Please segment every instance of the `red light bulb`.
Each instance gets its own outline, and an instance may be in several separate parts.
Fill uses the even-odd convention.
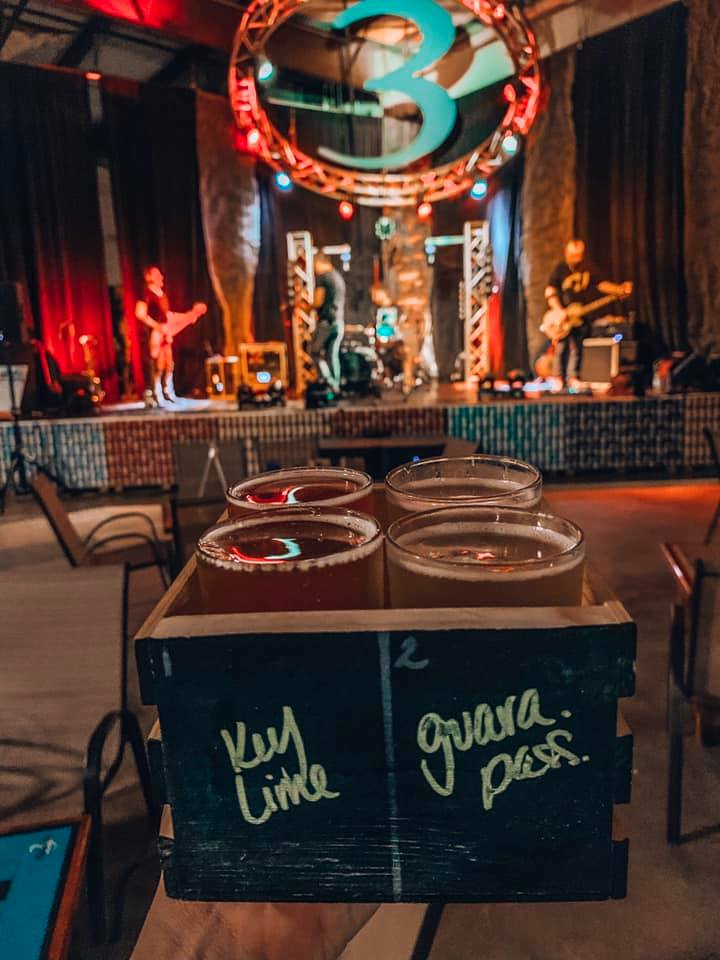
[[[339,205],[339,215],[343,220],[348,221],[353,218],[355,211],[354,205],[348,201],[342,201]]]

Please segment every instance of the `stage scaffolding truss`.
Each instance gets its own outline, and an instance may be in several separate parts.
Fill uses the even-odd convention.
[[[305,392],[308,384],[316,379],[316,371],[309,351],[309,347],[316,321],[313,305],[315,292],[314,253],[312,234],[308,231],[288,232],[287,242],[289,301],[291,309],[293,368],[293,384],[295,395],[302,396]]]
[[[490,370],[489,302],[492,291],[493,277],[492,251],[490,241],[490,226],[488,221],[465,222],[463,237],[463,252],[464,256],[462,293],[463,297],[463,314],[465,329],[464,372],[466,381],[484,379]]]

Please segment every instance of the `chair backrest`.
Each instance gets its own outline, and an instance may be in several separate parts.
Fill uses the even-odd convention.
[[[686,664],[688,691],[693,696],[720,700],[720,567],[710,565],[698,560],[695,566],[695,576],[692,596],[690,603],[690,630]]]
[[[41,473],[36,473],[30,483],[35,498],[46,517],[63,551],[71,566],[80,566],[84,561],[86,550],[84,543],[73,525],[69,515],[59,496],[56,485],[48,477]]]
[[[247,462],[243,442],[183,442],[175,445],[174,452],[176,475],[176,499],[179,504],[186,502],[207,502],[220,503],[224,502],[227,487],[247,477]]]
[[[478,441],[470,441],[460,438],[450,437],[446,443],[443,452],[443,457],[448,458],[459,458],[470,457],[478,452]]]
[[[255,438],[255,444],[258,466],[260,473],[273,470],[312,465],[318,458],[318,440],[316,436],[310,437],[301,437],[285,440],[270,440]]]
[[[703,432],[715,470],[717,478],[720,479],[720,446],[716,434],[707,426],[703,428]]]

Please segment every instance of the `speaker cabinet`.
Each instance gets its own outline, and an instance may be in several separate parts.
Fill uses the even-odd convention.
[[[584,341],[580,378],[583,382],[600,385],[610,384],[618,374],[620,365],[620,342],[612,338],[589,338]]]

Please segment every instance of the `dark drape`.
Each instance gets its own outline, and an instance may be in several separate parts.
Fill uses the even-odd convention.
[[[117,390],[117,383],[97,184],[97,167],[86,82],[83,76],[0,63],[0,280],[19,281],[27,288],[38,334],[66,372],[81,370],[85,366],[79,340],[84,334],[96,338],[95,364],[111,399]]]
[[[199,196],[196,138],[195,98],[193,91],[144,89],[128,82],[104,81],[103,108],[108,141],[115,211],[123,277],[123,302],[133,344],[133,367],[138,387],[142,382],[142,356],[133,307],[142,290],[142,268],[156,262],[166,276],[166,286],[172,310],[185,311],[198,299],[209,303],[209,314],[175,338],[176,388],[180,394],[204,390],[204,358],[222,344],[221,320],[208,272]]]
[[[590,257],[607,278],[615,281],[632,280],[636,283],[635,303],[639,320],[649,325],[659,342],[669,348],[683,348],[687,341],[687,314],[683,249],[683,176],[682,153],[686,49],[686,10],[680,3],[587,42],[577,54],[574,100],[574,116],[577,134],[577,178],[576,231],[588,241]]]
[[[287,258],[285,237],[282,231],[280,207],[277,192],[274,183],[274,172],[265,165],[258,165],[256,173],[260,206],[260,220],[261,240],[255,282],[253,305],[254,334],[257,341],[281,340],[286,339],[290,344],[287,288]]]

